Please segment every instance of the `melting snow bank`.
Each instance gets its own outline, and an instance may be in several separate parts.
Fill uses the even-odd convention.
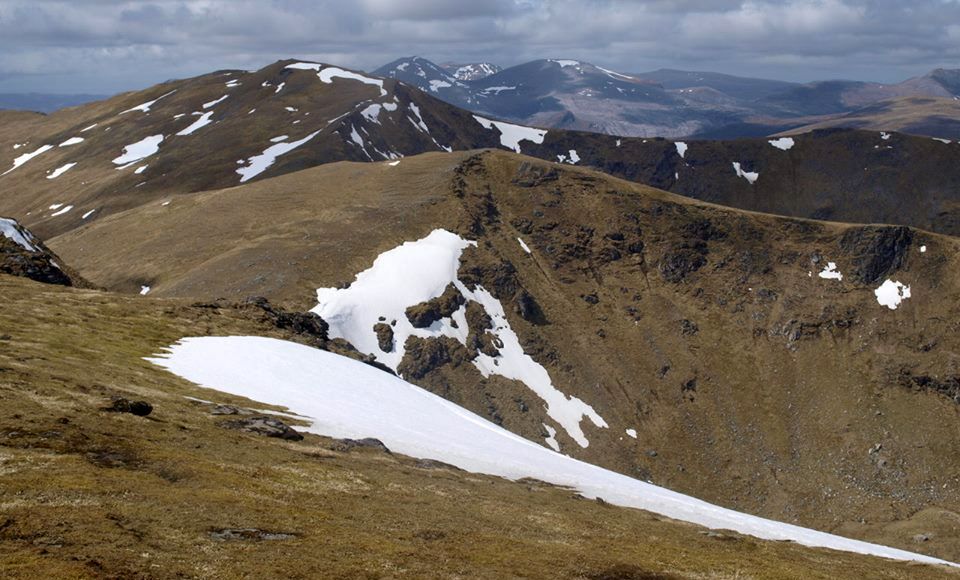
[[[903,300],[911,297],[911,291],[910,286],[905,285],[898,281],[894,281],[887,279],[881,286],[874,291],[876,297],[879,304],[893,310],[897,309]]]
[[[548,131],[497,121],[493,121],[473,114],[474,119],[485,128],[491,130],[495,128],[499,130],[501,145],[521,154],[520,141],[528,140],[537,144],[542,144]]]
[[[267,170],[275,161],[280,156],[286,154],[313,139],[321,131],[317,131],[309,135],[298,141],[288,143],[282,142],[267,148],[264,152],[259,155],[249,158],[246,162],[246,166],[235,170],[241,177],[240,182],[243,183],[253,178]]]
[[[803,545],[934,564],[956,565],[926,556],[846,538],[736,512],[561,455],[511,433],[442,398],[360,362],[306,346],[275,339],[256,337],[184,338],[166,353],[146,360],[199,385],[273,405],[284,406],[299,415],[310,417],[313,423],[307,430],[317,434],[340,438],[377,437],[392,450],[406,455],[437,460],[471,471],[514,479],[529,477],[577,489],[584,495],[622,506],[647,510],[661,515],[715,529],[729,529],[763,539],[794,541]]]
[[[607,424],[592,407],[578,398],[567,395],[555,388],[546,369],[525,353],[507,319],[501,303],[481,285],[471,290],[457,279],[462,251],[477,244],[440,228],[423,239],[407,243],[381,254],[370,268],[360,273],[348,289],[326,288],[317,290],[318,306],[312,310],[328,322],[330,337],[346,339],[361,352],[372,355],[380,362],[396,371],[404,358],[407,339],[412,336],[427,338],[451,337],[466,346],[470,330],[466,315],[466,303],[476,302],[491,319],[493,328],[484,331],[493,335],[497,353],[493,356],[478,352],[472,362],[484,377],[496,375],[522,382],[544,401],[547,414],[555,421],[583,448],[590,444],[579,424],[586,417],[597,427],[606,428]],[[465,304],[450,316],[435,322],[428,328],[415,328],[406,315],[407,309],[441,296],[452,284],[464,299]],[[394,341],[388,352],[382,350],[375,328],[380,323],[391,324]]]
[[[29,231],[22,228],[15,220],[7,218],[0,218],[0,233],[29,252],[39,252],[38,248],[34,245],[35,241]]]

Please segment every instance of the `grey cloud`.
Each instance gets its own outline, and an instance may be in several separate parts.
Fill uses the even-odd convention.
[[[542,57],[578,58],[621,70],[637,72],[663,66],[798,80],[842,77],[893,82],[938,66],[960,67],[960,2],[949,0],[894,1],[890,0],[477,0],[97,0],[0,0],[0,91],[110,92],[149,85],[168,78],[188,76],[223,68],[257,68],[280,58],[303,57],[368,69],[403,55],[418,54],[437,60],[490,60],[506,66]]]

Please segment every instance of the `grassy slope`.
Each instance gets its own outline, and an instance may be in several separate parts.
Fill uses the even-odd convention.
[[[71,290],[0,276],[0,326],[5,333],[0,342],[0,540],[0,568],[6,578],[181,577],[505,577],[658,578],[662,577],[761,578],[935,578],[952,572],[722,534],[706,534],[694,527],[664,521],[648,514],[576,499],[570,491],[533,482],[510,482],[442,468],[426,468],[410,459],[374,451],[339,452],[334,441],[313,436],[295,444],[222,429],[207,405],[185,399],[186,395],[241,405],[235,397],[199,389],[140,360],[182,335],[245,333],[280,335],[239,310],[192,307],[181,301],[125,297],[92,291]],[[251,528],[295,534],[292,539],[267,541],[218,541],[209,532],[223,528]],[[148,419],[100,411],[114,394],[149,400],[156,408]]]

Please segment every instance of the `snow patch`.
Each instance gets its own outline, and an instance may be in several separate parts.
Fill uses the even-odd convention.
[[[49,179],[55,179],[68,171],[73,167],[77,165],[77,163],[68,163],[56,169],[45,178]]]
[[[625,432],[628,436],[634,439],[637,439],[637,431],[634,429],[626,429]]]
[[[95,123],[85,128],[80,131],[82,133],[89,131],[98,126],[98,123]]]
[[[290,152],[311,140],[322,131],[317,131],[309,135],[298,141],[287,143],[279,143],[267,148],[263,153],[249,158],[246,162],[246,166],[235,170],[241,177],[240,182],[243,183],[253,178],[267,170],[275,161],[280,156]]]
[[[138,142],[125,146],[123,154],[112,161],[115,165],[120,165],[122,169],[136,162],[146,158],[158,152],[159,146],[164,140],[163,135],[154,135],[145,138]]]
[[[24,154],[14,159],[12,168],[0,175],[5,175],[13,171],[26,163],[32,159],[54,148],[52,145],[44,145],[32,152]]]
[[[474,119],[482,126],[487,129],[491,130],[495,128],[500,131],[500,141],[502,146],[513,150],[518,153],[521,153],[520,142],[526,140],[530,141],[536,144],[542,144],[548,132],[547,130],[536,129],[499,121],[493,121],[477,115],[473,115]]]
[[[521,238],[517,238],[518,242],[521,247],[526,253],[530,254],[532,253],[530,248],[529,247]]]
[[[150,286],[142,285],[140,291],[140,295],[146,295],[151,291],[151,287]]]
[[[541,423],[549,435],[545,439],[546,444],[552,449],[556,452],[560,452],[560,446],[555,437],[557,433],[557,430],[551,426],[545,423]]]
[[[314,70],[318,72],[318,77],[324,84],[331,84],[335,78],[339,78],[357,81],[366,84],[377,86],[380,90],[382,98],[388,95],[387,91],[384,89],[382,80],[369,77],[350,71],[335,67],[322,68],[323,65],[312,63],[305,63],[301,62],[292,64],[287,66],[288,69],[307,70]]]
[[[85,220],[89,218],[91,216],[98,210],[94,209],[84,213],[81,217],[81,219]]]
[[[843,274],[837,270],[837,266],[835,262],[828,262],[827,266],[818,274],[819,277],[825,279],[830,279],[843,280]]]
[[[78,137],[73,137],[68,139],[59,145],[59,147],[67,147],[81,143],[84,141],[84,138]]]
[[[57,211],[49,216],[52,217],[57,217],[65,214],[69,212],[73,209],[73,205],[68,205]]]
[[[151,107],[157,102],[162,99],[176,92],[176,90],[173,90],[151,101],[149,101],[121,112],[120,115],[135,111],[140,111],[145,113],[149,112]]]
[[[897,309],[903,300],[911,297],[911,291],[910,286],[905,285],[898,281],[894,281],[887,279],[881,286],[874,291],[876,297],[879,304],[893,310]]]
[[[208,109],[222,102],[229,97],[229,95],[225,95],[220,98],[203,104],[202,107],[204,109]]]
[[[444,88],[448,88],[452,86],[452,84],[446,81],[433,79],[429,83],[429,87],[432,92],[438,92],[439,89]]]
[[[676,151],[681,158],[684,158],[687,150],[689,146],[684,142],[675,142]]]
[[[759,176],[759,172],[751,172],[745,171],[741,168],[741,164],[738,162],[733,162],[732,164],[738,177],[741,177],[747,180],[750,184],[754,184],[757,180]]]
[[[587,498],[601,498],[615,505],[646,510],[668,517],[714,529],[728,529],[767,540],[793,541],[806,546],[822,547],[895,559],[938,564],[951,564],[934,558],[770,520],[730,510],[562,455],[510,432],[438,396],[360,362],[299,344],[266,337],[188,337],[148,361],[200,386],[287,408],[298,415],[311,417],[312,423],[306,431],[334,438],[376,437],[396,453],[442,461],[469,471],[514,479],[529,477],[576,489]]]
[[[143,173],[148,167],[148,165],[144,165],[142,166],[137,168],[134,172],[134,174],[139,175]]]
[[[790,150],[795,144],[794,139],[790,137],[785,137],[777,139],[768,141],[769,144],[774,147],[781,150],[786,151]]]
[[[193,123],[176,134],[179,136],[187,136],[192,134],[198,130],[210,124],[213,111],[204,113]]]

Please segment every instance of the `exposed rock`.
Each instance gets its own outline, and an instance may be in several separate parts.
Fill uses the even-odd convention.
[[[0,217],[0,273],[27,278],[39,282],[67,286],[91,287],[91,285],[64,266],[62,260],[58,257],[30,232],[13,219]]]
[[[683,336],[691,336],[695,335],[699,332],[699,328],[697,324],[687,319],[683,319],[680,323],[680,331]]]
[[[840,239],[840,249],[852,258],[853,267],[848,273],[857,281],[866,285],[872,285],[878,283],[892,273],[901,268],[913,240],[913,233],[910,228],[901,226],[866,226],[849,229]]]
[[[264,416],[255,416],[249,418],[239,419],[222,423],[221,425],[227,428],[264,435],[270,437],[293,441],[300,441],[305,437],[277,418]]]
[[[908,368],[901,368],[899,372],[898,382],[903,387],[919,391],[929,391],[936,392],[953,400],[955,403],[960,404],[960,376],[952,375],[941,377],[932,376],[925,374],[915,374],[913,370]]]
[[[451,316],[455,312],[467,301],[454,284],[449,284],[442,295],[427,302],[408,308],[405,315],[415,328],[428,328],[435,322]]]
[[[525,320],[536,325],[544,325],[549,323],[542,309],[535,299],[525,290],[521,290],[517,295],[515,299],[515,311]]]
[[[405,346],[406,353],[397,370],[403,376],[416,380],[422,378],[432,371],[450,363],[457,367],[471,358],[466,348],[455,339],[445,336],[437,338],[423,338],[412,336],[407,339]]]
[[[390,325],[380,321],[379,323],[375,324],[373,330],[377,336],[379,349],[386,353],[394,352],[395,344],[394,333],[393,329]]]
[[[109,412],[126,413],[143,417],[151,414],[153,410],[153,406],[149,403],[145,401],[133,401],[120,397],[114,397],[110,406],[102,409]]]
[[[658,269],[664,280],[674,283],[678,283],[684,280],[687,276],[703,267],[706,263],[706,247],[703,243],[694,247],[681,246],[668,249],[663,255],[658,265]]]
[[[361,439],[339,439],[333,447],[337,451],[346,452],[355,449],[371,449],[387,453],[391,453],[384,443],[378,439],[374,438],[365,438]]]
[[[227,405],[218,405],[209,412],[213,415],[223,416],[228,415],[246,415],[253,414],[253,412],[249,410]]]
[[[559,172],[554,168],[538,164],[534,164],[524,161],[518,168],[516,176],[513,180],[513,183],[521,187],[536,187],[541,185],[546,182],[555,181],[559,178]]]
[[[215,540],[224,541],[270,541],[287,540],[297,538],[298,534],[286,532],[270,532],[254,528],[245,528],[235,529],[225,528],[210,531],[209,536]]]
[[[278,328],[289,330],[295,333],[313,338],[318,344],[323,345],[329,340],[328,336],[329,326],[320,316],[312,312],[301,313],[297,312],[290,312],[278,307],[271,305],[265,297],[251,297],[244,302],[249,305],[261,309],[269,320]]]

